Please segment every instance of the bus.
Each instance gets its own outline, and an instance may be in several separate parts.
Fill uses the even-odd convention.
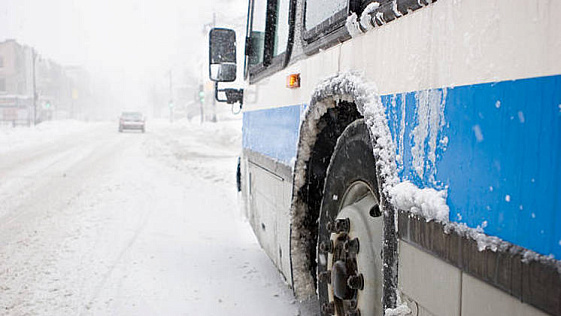
[[[209,77],[215,82],[216,98],[236,106],[243,116],[239,184],[247,216],[260,244],[299,299],[317,303],[321,315],[561,315],[561,80],[561,2],[552,0],[438,0],[249,0],[245,45],[236,45],[240,35],[227,28],[214,28],[209,35]],[[235,49],[243,46],[243,89],[228,88],[239,70]]]

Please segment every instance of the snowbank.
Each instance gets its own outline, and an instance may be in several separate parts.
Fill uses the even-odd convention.
[[[160,156],[176,169],[187,169],[215,182],[225,183],[235,187],[235,172],[241,147],[241,136],[242,124],[241,117],[231,120],[223,120],[216,123],[208,122],[202,124],[184,119],[170,123],[165,120],[154,120],[147,122],[147,133],[157,136],[153,139],[149,139],[146,144],[154,156]],[[204,140],[212,137],[212,142]]]
[[[62,137],[76,134],[84,130],[91,128],[100,123],[87,123],[75,120],[61,120],[59,121],[50,121],[44,122],[35,126],[27,127],[20,126],[14,127],[10,127],[6,126],[0,127],[0,153],[4,153],[10,151],[33,146],[39,144],[53,142]]]

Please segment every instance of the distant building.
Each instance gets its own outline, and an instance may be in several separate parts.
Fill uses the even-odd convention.
[[[30,80],[32,70],[28,62],[31,58],[32,51],[29,47],[20,45],[14,40],[7,40],[3,42],[0,42],[0,95],[28,95],[32,87],[32,82]]]
[[[53,61],[42,57],[31,47],[19,44],[16,40],[7,40],[0,43],[0,123],[17,124],[31,124],[35,121],[40,122],[45,120],[73,118],[78,119],[87,119],[91,116],[88,111],[91,107],[92,94],[89,76],[85,70],[79,67],[64,67]],[[37,95],[34,104],[34,90]]]
[[[31,123],[33,112],[33,104],[32,59],[33,52],[31,48],[27,46],[21,45],[14,40],[7,40],[0,43],[0,121],[8,121],[14,124]]]

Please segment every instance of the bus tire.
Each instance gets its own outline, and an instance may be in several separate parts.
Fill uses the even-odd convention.
[[[376,173],[376,167],[370,134],[364,120],[360,119],[350,124],[339,137],[327,171],[319,219],[317,253],[318,262],[317,273],[319,301],[322,315],[382,315],[383,278],[382,267],[383,216],[381,214],[379,204],[380,198]]]

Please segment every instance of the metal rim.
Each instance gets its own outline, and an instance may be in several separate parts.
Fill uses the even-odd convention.
[[[382,313],[382,263],[381,254],[383,233],[382,228],[382,217],[380,211],[378,198],[368,184],[362,181],[356,181],[348,187],[343,197],[338,215],[334,222],[328,222],[327,229],[330,234],[329,242],[320,245],[320,250],[327,253],[327,271],[320,275],[328,284],[329,303],[322,307],[325,314],[330,314],[350,316],[357,315],[376,315]]]

